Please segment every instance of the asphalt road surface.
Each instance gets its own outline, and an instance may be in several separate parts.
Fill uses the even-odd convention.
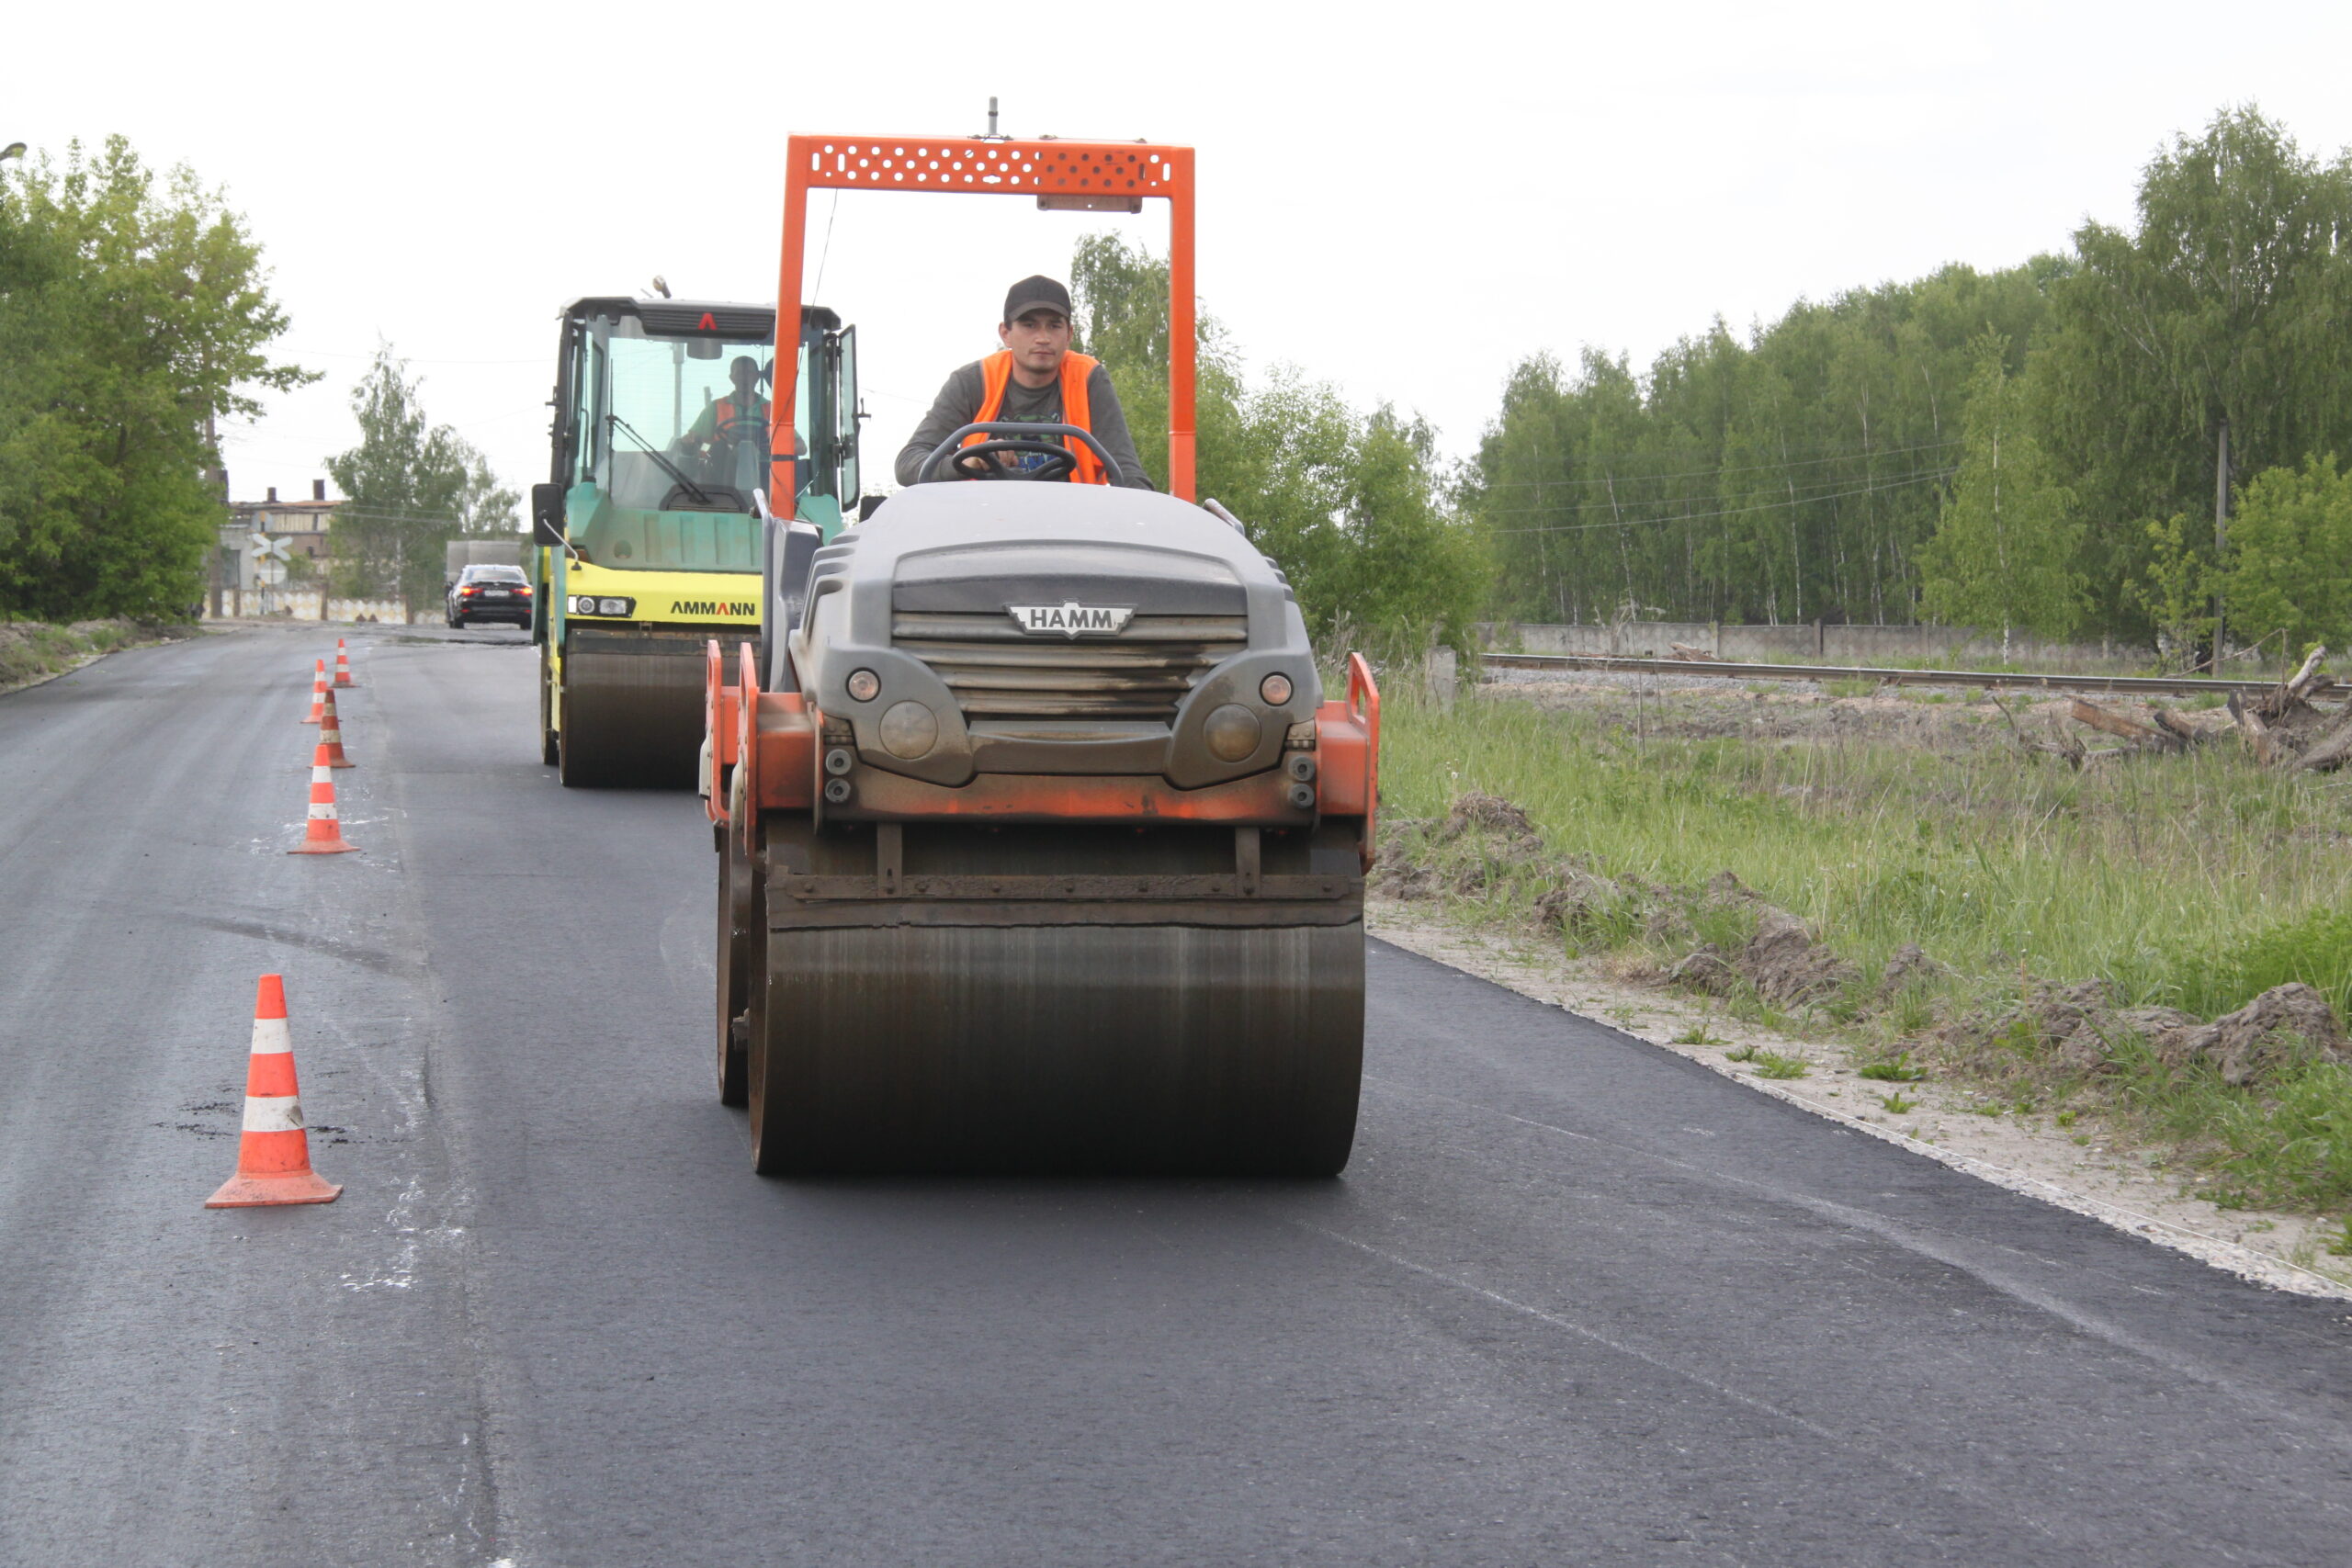
[[[771,1181],[750,1172],[743,1117],[715,1103],[707,1043],[713,853],[689,796],[563,791],[535,758],[532,649],[511,633],[356,636],[341,804],[357,855],[296,859],[312,730],[300,726],[316,633],[251,629],[119,655],[0,705],[0,1564],[799,1564],[2340,1563],[2352,1560],[2352,1307],[2273,1292],[1824,1122],[1608,1029],[1384,947],[1372,950],[1367,1082],[1355,1162],[1338,1182]],[[255,976],[283,971],[317,1163],[347,1191],[326,1208],[209,1212],[198,1205],[231,1169]]]

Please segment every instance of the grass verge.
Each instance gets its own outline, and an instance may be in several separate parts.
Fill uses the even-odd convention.
[[[115,619],[78,622],[64,626],[35,622],[0,623],[0,693],[65,671],[93,657],[125,647],[160,640],[173,634],[158,624]]]
[[[1439,896],[1475,921],[1542,936],[1574,954],[1602,955],[1623,976],[1712,990],[1737,1015],[1835,1032],[1872,1076],[1899,1085],[1921,1073],[1964,1079],[2006,1101],[2098,1113],[2120,1131],[2169,1147],[2216,1201],[2352,1212],[2352,1066],[2286,1036],[2236,1059],[2178,1044],[2188,1023],[2227,1013],[2290,980],[2317,987],[2340,1019],[2352,1010],[2352,789],[2340,780],[2263,771],[2225,745],[2076,773],[2020,756],[1997,723],[1921,739],[1857,730],[1787,740],[1676,732],[1653,705],[1636,724],[1606,706],[1548,708],[1486,693],[1444,709],[1399,688],[1386,703],[1383,753],[1385,888],[1398,897]],[[1746,959],[1774,943],[1784,964],[1758,970]]]

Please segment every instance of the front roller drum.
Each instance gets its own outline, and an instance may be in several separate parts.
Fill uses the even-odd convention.
[[[951,1171],[1337,1175],[1352,1145],[1362,1066],[1364,932],[1356,921],[1268,928],[1160,925],[905,926],[773,930],[767,933],[765,1009],[748,1062],[756,1167],[763,1174]]]
[[[705,662],[701,645],[673,638],[626,651],[575,647],[564,659],[559,741],[560,781],[569,787],[693,788],[705,727]]]

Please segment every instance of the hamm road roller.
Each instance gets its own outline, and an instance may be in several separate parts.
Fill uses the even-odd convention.
[[[1106,1171],[1334,1176],[1346,1164],[1355,1131],[1363,1021],[1363,892],[1375,799],[1379,695],[1361,658],[1348,660],[1345,694],[1327,702],[1301,615],[1283,576],[1216,502],[1193,503],[1192,150],[1140,143],[799,137],[791,138],[779,299],[799,298],[806,193],[822,187],[1010,194],[1082,211],[1170,203],[1170,494],[1071,481],[1078,443],[1115,479],[1115,462],[1078,426],[967,425],[929,456],[920,482],[829,541],[774,507],[756,641],[706,648],[707,785],[718,854],[717,1060],[720,1099],[747,1108],[760,1172]],[[775,470],[786,495],[795,468],[779,429]]]
[[[702,647],[713,635],[756,620],[765,507],[771,502],[830,536],[859,495],[854,332],[822,308],[801,310],[797,352],[778,403],[794,415],[782,428],[786,451],[798,453],[796,484],[777,492],[769,471],[775,312],[769,306],[587,297],[564,309],[552,427],[552,479],[534,488],[534,637],[540,645],[540,752],[567,786],[683,787],[694,784],[702,733]]]

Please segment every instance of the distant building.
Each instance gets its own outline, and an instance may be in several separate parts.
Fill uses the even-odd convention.
[[[218,581],[221,586],[251,591],[262,586],[254,573],[254,559],[248,552],[251,536],[257,531],[287,542],[288,555],[316,561],[329,554],[329,528],[335,511],[344,502],[327,497],[325,479],[314,479],[311,497],[306,501],[281,501],[276,487],[270,487],[263,500],[229,502],[232,522],[220,531],[221,559]]]

